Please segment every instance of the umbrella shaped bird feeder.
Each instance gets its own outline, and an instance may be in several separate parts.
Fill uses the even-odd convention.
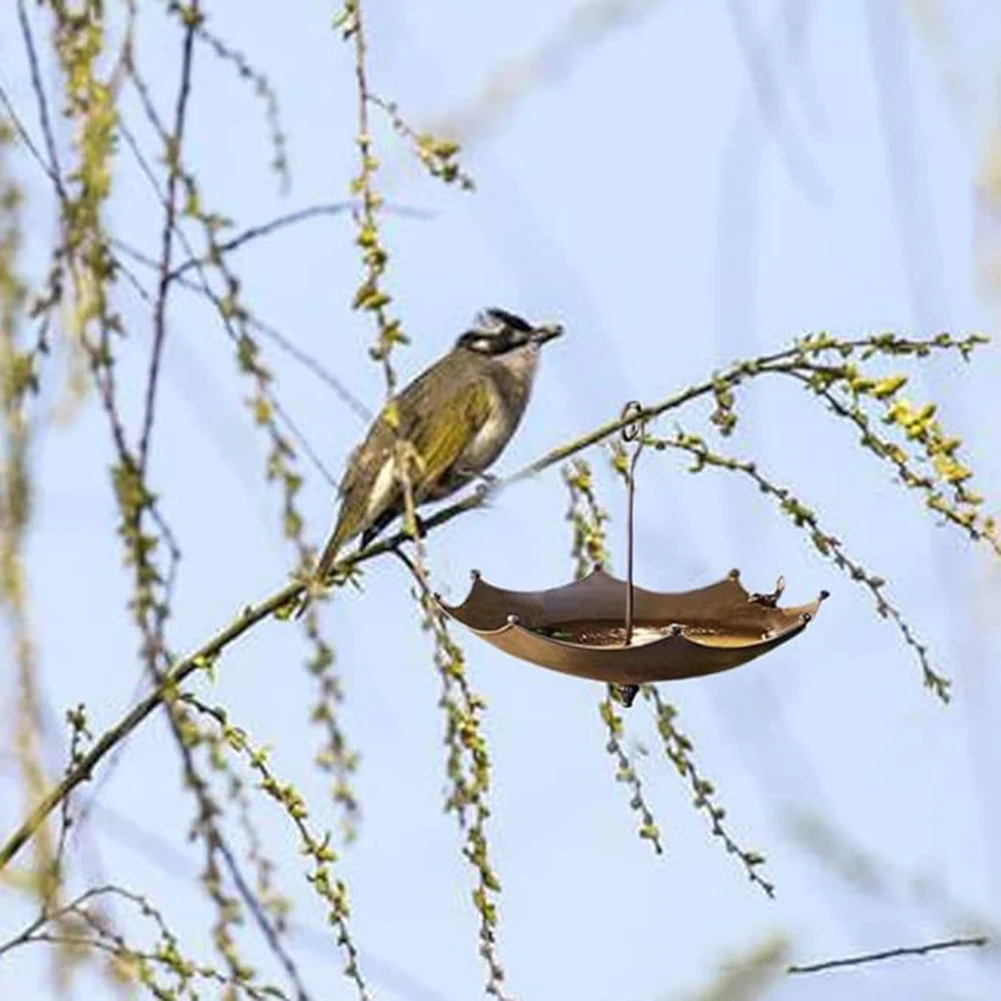
[[[781,578],[772,594],[753,594],[745,590],[735,569],[715,584],[684,592],[654,592],[633,585],[633,520],[635,465],[644,444],[641,424],[636,420],[622,430],[625,440],[638,442],[629,463],[627,523],[627,580],[616,578],[597,566],[591,574],[564,586],[538,591],[512,591],[490,585],[474,569],[472,589],[463,603],[453,607],[434,595],[442,610],[494,646],[522,660],[566,674],[611,684],[618,700],[629,706],[641,684],[702,676],[735,668],[775,649],[801,633],[814,618],[827,592],[808,604],[792,607],[777,606],[785,584]],[[642,413],[638,404],[630,404],[623,413]]]

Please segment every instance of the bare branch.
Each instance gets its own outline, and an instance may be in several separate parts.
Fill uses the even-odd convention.
[[[841,341],[799,341],[796,346],[752,360],[738,361],[713,378],[689,387],[625,417],[619,415],[578,438],[554,448],[510,476],[497,481],[489,490],[480,488],[423,521],[425,533],[470,510],[484,506],[501,488],[525,480],[605,439],[639,419],[648,421],[698,398],[709,397],[742,382],[766,375],[786,374],[800,360],[826,350],[854,350],[923,355],[937,347],[947,346],[942,340],[912,341],[880,335],[876,337]],[[211,667],[222,651],[256,624],[275,613],[284,618],[292,612],[308,586],[303,580],[294,580],[255,605],[247,605],[241,614],[193,653],[173,663],[163,682],[102,736],[82,758],[40,802],[0,848],[0,872],[12,860],[63,798],[90,776],[94,768],[113,747],[133,731],[194,671]],[[403,542],[413,540],[412,530],[408,527],[349,556],[342,565],[348,569],[397,548]],[[975,336],[963,342],[949,341],[948,345],[966,353],[983,340]]]
[[[228,240],[220,242],[214,249],[218,252],[227,253],[235,250],[256,239],[270,235],[282,229],[313,218],[338,215],[357,209],[357,204],[352,202],[324,203],[309,206],[279,216],[262,224],[250,227]],[[382,211],[400,216],[426,219],[431,217],[431,213],[404,205],[387,204],[382,207]],[[211,263],[205,258],[191,258],[171,271],[171,279],[175,280],[200,264]]]
[[[191,83],[194,40],[197,26],[202,15],[195,0],[185,18],[185,31],[182,49],[181,76],[175,108],[174,130],[166,137],[165,159],[168,171],[159,271],[160,277],[154,308],[154,335],[148,375],[142,429],[138,451],[140,472],[145,474],[155,409],[155,400],[162,354],[166,333],[166,309],[171,280],[171,266],[173,243],[176,228],[178,187],[181,179],[181,154]]]
[[[989,940],[986,936],[963,937],[916,946],[899,947],[883,951],[829,960],[803,965],[792,965],[787,968],[787,973],[794,974],[812,973],[829,969],[860,965],[906,956],[917,956],[959,947],[982,947],[987,945]]]

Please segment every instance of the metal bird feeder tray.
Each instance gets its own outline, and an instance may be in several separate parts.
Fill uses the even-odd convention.
[[[642,427],[637,421],[622,430],[626,441],[638,440],[628,471],[627,552],[628,580],[618,579],[598,567],[590,574],[565,586],[539,591],[510,591],[490,585],[474,570],[472,589],[463,603],[452,607],[435,596],[442,610],[494,646],[518,658],[552,670],[613,685],[620,702],[629,706],[641,684],[703,676],[735,668],[775,649],[801,633],[816,614],[827,592],[808,604],[782,608],[777,603],[785,585],[781,577],[771,594],[751,594],[741,585],[737,569],[710,586],[677,593],[649,591],[632,584],[634,474],[636,461],[643,446]]]

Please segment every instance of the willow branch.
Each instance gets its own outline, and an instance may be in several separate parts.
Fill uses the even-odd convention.
[[[162,356],[166,335],[166,310],[171,281],[173,241],[176,229],[178,188],[181,181],[181,149],[185,130],[188,102],[190,98],[195,31],[202,16],[195,1],[188,16],[182,48],[181,76],[175,108],[174,130],[167,138],[165,157],[168,167],[167,185],[159,267],[159,282],[154,311],[154,335],[147,382],[143,423],[139,447],[139,468],[144,472],[146,468],[150,441],[154,420],[156,395]]]
[[[228,253],[236,250],[256,239],[269,236],[280,230],[313,218],[339,215],[356,208],[356,203],[348,201],[337,203],[324,203],[312,205],[278,216],[264,223],[251,226],[225,241],[220,242],[214,250],[219,253]],[[432,213],[405,205],[387,204],[381,208],[386,212],[404,217],[423,219],[431,218]],[[176,266],[170,274],[170,280],[176,280],[200,264],[212,264],[209,256],[199,258],[192,258]]]
[[[91,748],[42,799],[0,848],[1,872],[39,828],[48,816],[71,791],[90,777],[96,765],[119,743],[138,727],[189,676],[197,670],[209,668],[225,648],[262,620],[291,606],[307,590],[304,581],[294,580],[255,605],[247,605],[240,615],[191,654],[175,662],[165,675],[163,682],[98,739]],[[481,488],[422,521],[427,533],[468,511],[484,506],[499,490],[531,477],[598,443],[638,420],[649,421],[696,399],[712,395],[721,384],[734,386],[746,380],[769,374],[783,374],[796,367],[804,348],[796,346],[758,358],[735,363],[714,377],[680,391],[657,403],[609,420],[587,433],[553,449],[509,476],[498,480],[490,488]],[[380,542],[373,543],[345,561],[343,566],[349,568],[384,554],[413,539],[411,533],[405,528]],[[872,338],[838,342],[844,347],[864,348],[873,344]]]
[[[985,947],[988,943],[988,937],[978,936],[957,938],[918,946],[899,947],[883,951],[824,961],[806,965],[792,965],[787,968],[787,973],[793,974],[810,973],[836,968],[853,966],[906,956],[918,956],[948,949],[963,947]]]
[[[119,743],[135,730],[150,714],[164,702],[169,692],[175,692],[178,685],[195,671],[208,667],[222,650],[252,627],[294,599],[302,590],[302,584],[295,583],[286,586],[256,605],[248,605],[237,618],[191,654],[175,663],[159,686],[139,702],[116,724],[102,735],[74,767],[70,768],[60,782],[47,793],[18,828],[0,848],[0,870],[1,872],[39,828],[54,808],[80,784],[89,779],[96,765]]]
[[[191,674],[211,664],[226,647],[258,623],[294,602],[304,591],[306,585],[296,580],[254,605],[248,605],[236,619],[196,650],[174,664],[158,687],[138,703],[116,724],[102,735],[82,758],[43,798],[0,848],[0,872],[30,839],[64,798],[83,782],[89,779],[95,767],[113,748],[127,737]],[[469,495],[424,521],[426,532],[445,523],[465,512],[481,506],[501,487],[520,481],[553,465],[614,433],[628,422],[617,418],[572,442],[554,449],[498,484],[490,492],[481,490]],[[351,564],[358,564],[390,551],[412,538],[404,529],[384,541],[369,546],[351,560]],[[712,381],[677,395],[646,411],[651,415],[659,414],[697,396],[712,392]]]

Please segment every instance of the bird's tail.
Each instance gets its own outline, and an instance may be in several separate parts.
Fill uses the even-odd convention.
[[[321,554],[314,572],[315,578],[321,582],[325,581],[335,565],[337,555],[342,545],[341,532],[336,530],[331,536]]]
[[[330,574],[336,562],[336,558],[343,541],[338,527],[328,541],[313,572],[311,583],[322,585]],[[310,586],[308,585],[304,593],[302,602],[294,617],[298,619],[303,616],[311,603],[310,594]]]

